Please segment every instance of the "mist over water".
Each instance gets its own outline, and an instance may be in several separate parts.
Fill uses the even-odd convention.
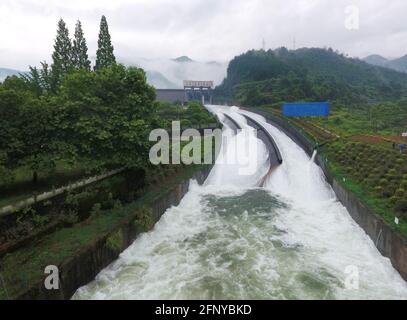
[[[372,242],[350,217],[347,211],[337,200],[330,186],[326,183],[322,172],[298,146],[282,132],[267,123],[259,115],[249,114],[265,126],[274,138],[282,154],[283,162],[271,175],[264,188],[256,188],[258,181],[268,170],[266,150],[263,143],[250,134],[245,137],[251,147],[256,144],[255,152],[249,148],[250,159],[242,164],[232,166],[220,165],[234,152],[240,157],[246,156],[241,142],[237,142],[238,136],[230,130],[223,131],[228,143],[223,144],[217,163],[203,186],[192,183],[189,191],[178,206],[168,209],[151,232],[142,235],[91,283],[75,292],[74,299],[407,299],[407,285],[391,265],[389,260],[380,255]],[[344,284],[349,266],[359,269],[359,289],[347,289]],[[245,127],[247,122],[237,113],[245,111],[217,106],[207,106],[212,112],[226,112]],[[250,175],[237,174],[242,167],[255,166],[255,173]]]

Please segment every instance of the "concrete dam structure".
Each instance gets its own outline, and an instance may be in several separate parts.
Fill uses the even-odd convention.
[[[214,81],[201,81],[183,80],[183,89],[156,89],[157,101],[164,102],[175,103],[179,103],[183,105],[189,101],[199,101],[203,104],[208,103],[212,103],[213,96],[212,89],[213,91]]]

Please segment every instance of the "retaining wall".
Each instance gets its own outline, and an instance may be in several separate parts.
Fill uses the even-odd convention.
[[[92,243],[84,247],[69,259],[65,261],[59,266],[60,286],[60,290],[47,290],[44,286],[44,278],[18,297],[18,299],[70,299],[77,289],[93,280],[98,273],[119,257],[120,253],[130,246],[140,233],[141,233],[136,223],[136,212],[127,218],[111,231],[102,235]],[[209,174],[212,166],[205,166],[191,177],[177,185],[170,191],[165,194],[152,205],[152,210],[154,221],[157,222],[168,208],[178,205],[183,197],[188,191],[191,178],[194,179],[200,184],[204,182]]]
[[[318,154],[315,159],[316,163],[320,166],[324,173],[327,181],[332,187],[338,199],[347,209],[353,219],[366,233],[371,239],[379,251],[382,255],[389,258],[394,268],[399,272],[403,279],[407,281],[407,241],[403,236],[393,229],[378,215],[369,208],[355,195],[343,187],[340,182],[335,179],[331,173],[324,159]],[[315,147],[314,143],[302,135],[297,128],[285,121],[273,115],[255,110],[247,109],[246,110],[257,113],[265,117],[267,121],[275,126],[284,132],[300,146],[304,149],[309,156],[311,156]]]

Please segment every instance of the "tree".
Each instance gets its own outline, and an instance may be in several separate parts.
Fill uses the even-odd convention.
[[[54,102],[55,113],[58,130],[56,134],[61,136],[62,140],[73,147],[76,160],[89,171],[99,171],[105,169],[124,167],[128,168],[147,165],[150,143],[148,139],[149,134],[154,125],[155,113],[154,105],[155,95],[154,89],[147,84],[144,71],[137,68],[127,68],[116,64],[110,67],[103,68],[96,72],[88,72],[84,70],[80,70],[70,73],[65,77],[59,93]]]
[[[109,33],[108,26],[105,16],[102,16],[100,24],[100,29],[98,43],[98,47],[96,55],[96,61],[95,70],[99,70],[99,69],[108,67],[114,65],[116,62],[115,57],[113,51],[114,49],[111,43],[111,38]]]
[[[0,158],[4,166],[8,168],[15,167],[22,156],[22,151],[24,144],[24,139],[21,128],[21,110],[24,103],[25,97],[24,95],[11,88],[2,87],[0,90],[0,128],[1,126],[0,135]]]
[[[54,152],[54,139],[55,135],[53,131],[52,120],[52,112],[45,100],[41,100],[29,95],[24,92],[16,91],[12,89],[0,88],[0,126],[3,130],[0,130],[0,181],[9,179],[6,168],[10,171],[19,166],[26,166],[32,170],[33,174],[33,181],[36,182],[38,173],[48,172],[55,167],[55,160],[54,156],[60,154],[60,152]]]
[[[32,84],[28,81],[28,76],[25,74],[20,74],[20,76],[15,75],[11,76],[8,76],[4,81],[2,85],[3,88],[6,89],[13,90],[17,92],[23,93],[24,92],[31,92],[35,94],[41,92],[36,92],[34,88],[32,88]]]
[[[44,92],[48,92],[52,91],[52,83],[53,77],[51,68],[49,68],[49,65],[48,65],[45,60],[44,62],[41,62],[41,68],[39,72],[40,74],[40,85],[43,91]]]
[[[38,97],[38,96],[42,95],[43,91],[41,85],[41,76],[39,71],[37,67],[35,67],[29,66],[29,73],[23,75],[22,77],[29,86],[33,94]]]
[[[37,183],[38,175],[41,174],[47,175],[55,169],[57,160],[61,158],[63,154],[62,149],[57,149],[58,145],[56,140],[53,119],[53,114],[54,110],[50,108],[49,104],[44,98],[27,100],[29,101],[21,107],[21,130],[24,138],[23,157],[20,162],[21,165],[28,167],[32,171],[33,183]]]
[[[45,61],[41,63],[41,68],[39,69],[36,67],[29,66],[30,72],[20,75],[20,81],[26,82],[26,87],[35,95],[33,96],[39,97],[45,93],[51,92],[53,89],[53,75],[51,70],[48,65]]]
[[[53,90],[55,91],[59,85],[63,77],[66,73],[72,69],[72,46],[71,41],[69,37],[69,32],[64,21],[61,18],[58,23],[57,35],[55,41],[54,47],[54,51],[52,55],[53,62],[51,68],[52,73],[53,77]]]
[[[74,37],[73,44],[72,53],[73,67],[77,69],[85,69],[90,71],[90,61],[89,61],[87,52],[88,50],[85,37],[82,29],[81,22],[78,20],[76,24]]]

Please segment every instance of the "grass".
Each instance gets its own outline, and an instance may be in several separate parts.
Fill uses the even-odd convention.
[[[104,235],[116,229],[124,219],[128,218],[136,213],[138,209],[146,206],[150,206],[164,195],[173,189],[176,185],[189,178],[203,166],[194,165],[185,167],[169,181],[159,184],[146,192],[136,201],[119,209],[108,210],[91,220],[90,222],[77,224],[70,228],[65,228],[45,237],[34,243],[17,251],[4,256],[1,262],[0,268],[0,272],[3,277],[6,284],[8,294],[10,298],[15,297],[22,293],[43,278],[45,265],[59,265],[67,259],[75,255],[78,251]],[[5,290],[0,287],[0,299],[6,299],[7,297]]]

